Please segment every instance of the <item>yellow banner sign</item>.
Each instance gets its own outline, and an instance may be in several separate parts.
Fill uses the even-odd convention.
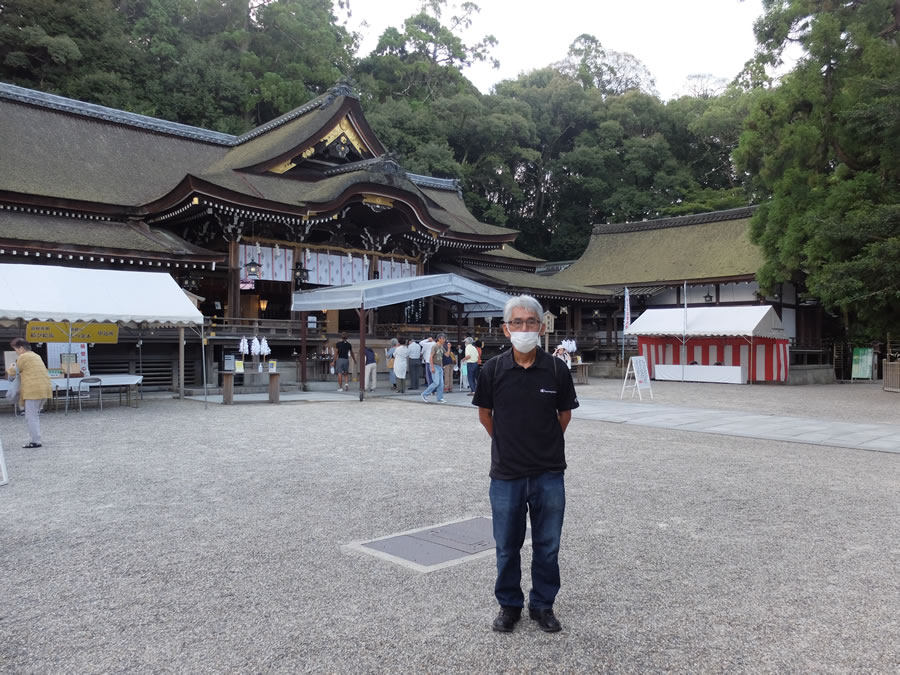
[[[110,344],[116,344],[118,340],[118,325],[113,323],[93,323],[77,322],[71,324],[71,342],[80,342]],[[27,324],[26,339],[30,342],[69,342],[69,324],[64,322],[46,322],[32,321]]]

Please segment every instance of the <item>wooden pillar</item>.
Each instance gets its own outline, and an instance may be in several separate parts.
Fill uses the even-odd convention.
[[[326,333],[329,334],[334,334],[339,333],[339,310],[327,310],[325,315]]]
[[[240,275],[239,246],[237,241],[230,241],[228,245],[228,266],[227,289],[227,310],[224,317],[233,319],[240,316]]]
[[[185,350],[184,327],[180,326],[178,330],[178,335],[179,343],[178,347],[179,361],[179,398],[184,401],[185,369]]]

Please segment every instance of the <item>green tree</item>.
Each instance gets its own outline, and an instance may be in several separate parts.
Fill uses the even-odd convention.
[[[759,45],[758,62],[776,64],[786,43],[794,41],[802,45],[806,54],[778,86],[761,93],[755,100],[735,157],[740,169],[750,175],[756,198],[763,202],[754,217],[752,233],[767,258],[757,278],[766,289],[788,279],[804,285],[829,308],[840,311],[854,335],[875,336],[890,327],[897,331],[900,290],[898,263],[900,248],[900,112],[900,51],[896,42],[900,28],[900,6],[892,0],[821,2],[809,0],[765,0],[766,12],[756,26]]]
[[[399,97],[408,98],[420,103],[474,90],[473,85],[461,74],[461,69],[477,61],[487,60],[499,65],[490,55],[490,49],[498,44],[491,34],[474,44],[465,44],[456,32],[470,27],[474,16],[481,9],[473,2],[464,2],[445,25],[441,18],[447,5],[447,0],[427,0],[419,13],[406,19],[402,31],[392,27],[383,33],[375,50],[358,65],[357,78],[362,86],[380,101]]]
[[[133,109],[142,96],[131,74],[135,61],[140,58],[139,50],[129,41],[127,24],[111,0],[0,0],[0,80],[31,88],[120,108]]]

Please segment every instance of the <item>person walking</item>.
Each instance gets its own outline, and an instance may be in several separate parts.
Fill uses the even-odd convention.
[[[408,377],[410,390],[417,390],[419,386],[419,375],[421,368],[421,345],[414,339],[410,339],[408,343]]]
[[[435,345],[434,340],[432,336],[428,336],[420,342],[421,352],[421,358],[424,368],[426,386],[430,386],[432,383],[433,373],[429,366],[431,362],[431,355]]]
[[[406,377],[406,373],[408,362],[408,353],[407,340],[404,338],[399,338],[399,344],[395,349],[393,354],[394,360],[392,373],[396,376],[397,388],[397,392],[401,394],[405,394],[407,381]]]
[[[537,347],[544,329],[541,305],[532,296],[522,295],[510,299],[504,306],[504,334],[512,342],[512,348],[491,359],[484,365],[472,402],[479,408],[479,420],[491,438],[490,495],[496,551],[497,576],[494,591],[500,610],[492,625],[493,631],[511,632],[520,618],[525,603],[521,585],[521,553],[526,531],[526,514],[530,517],[532,541],[531,589],[529,595],[529,615],[544,632],[558,632],[562,628],[552,609],[561,584],[558,558],[565,507],[564,472],[566,468],[564,434],[578,403],[570,371],[558,360]]]
[[[422,398],[427,404],[429,395],[436,392],[438,397],[437,401],[441,403],[445,402],[444,396],[443,379],[443,345],[446,336],[442,333],[438,334],[436,342],[432,343],[433,347],[429,352],[429,362],[426,366],[426,372],[430,371],[432,379],[430,384],[422,393]]]
[[[374,350],[366,346],[365,353],[365,389],[370,392],[374,391],[376,387],[377,371],[377,359]]]
[[[473,338],[467,337],[465,341],[464,362],[469,391],[469,395],[473,395],[476,389],[479,370],[479,354],[477,348],[475,347]]]
[[[347,333],[341,333],[341,341],[337,342],[335,346],[335,358],[332,364],[335,368],[335,372],[337,373],[338,391],[348,391],[350,380],[350,369],[349,365],[350,359],[356,364],[356,358],[353,352],[352,347],[347,338]]]
[[[44,400],[52,397],[52,386],[48,371],[40,356],[34,353],[29,342],[23,338],[16,338],[9,343],[17,355],[17,361],[7,371],[10,380],[14,379],[17,373],[20,377],[19,394],[18,404],[25,408],[25,418],[31,440],[23,448],[37,448],[42,447],[39,414]]]

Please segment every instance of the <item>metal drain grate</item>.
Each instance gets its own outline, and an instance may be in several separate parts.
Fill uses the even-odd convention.
[[[373,540],[349,544],[346,548],[372,555],[423,572],[433,571],[473,559],[493,554],[495,545],[492,533],[492,519],[485,517],[476,517],[396,534]],[[527,534],[526,541],[531,538]]]

